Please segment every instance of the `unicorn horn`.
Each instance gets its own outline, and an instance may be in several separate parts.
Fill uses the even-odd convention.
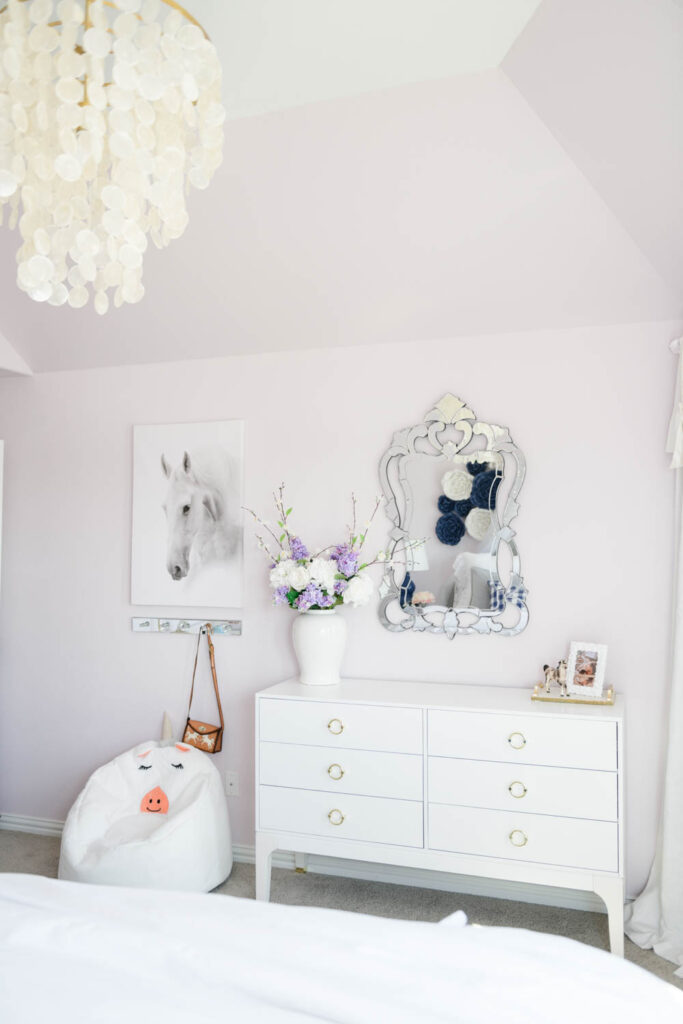
[[[161,742],[166,743],[171,742],[173,738],[173,728],[171,720],[166,710],[163,715],[161,734]]]

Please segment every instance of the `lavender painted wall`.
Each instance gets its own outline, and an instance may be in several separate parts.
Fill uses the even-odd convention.
[[[320,545],[342,535],[352,488],[367,507],[378,490],[377,463],[394,430],[420,419],[446,389],[465,397],[480,417],[507,424],[529,461],[518,533],[531,610],[530,628],[516,639],[389,635],[379,624],[374,609],[346,611],[351,636],[344,671],[351,676],[526,685],[537,679],[542,662],[561,656],[571,638],[594,639],[609,644],[608,678],[626,695],[628,716],[628,890],[634,894],[644,882],[654,849],[666,710],[673,483],[663,450],[675,364],[666,344],[681,325],[663,323],[355,348],[340,348],[0,379],[0,433],[5,445],[4,541],[0,611],[0,811],[61,820],[91,770],[123,749],[158,733],[164,708],[179,728],[186,708],[192,652],[189,638],[131,634],[130,571],[132,424],[236,418],[246,420],[246,504],[269,513],[271,489],[284,479],[302,535]],[[294,673],[289,612],[269,607],[265,569],[247,527],[244,637],[217,641],[217,657],[227,721],[227,740],[218,766],[240,772],[241,796],[231,802],[235,841],[252,843],[253,692]],[[386,535],[382,518],[371,541],[381,547]]]

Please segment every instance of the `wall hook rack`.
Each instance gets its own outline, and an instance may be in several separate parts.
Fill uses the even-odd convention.
[[[132,617],[131,622],[131,627],[134,632],[151,633],[186,634],[198,634],[209,622],[214,636],[242,636],[242,620],[216,620],[208,618],[194,619],[155,617]]]

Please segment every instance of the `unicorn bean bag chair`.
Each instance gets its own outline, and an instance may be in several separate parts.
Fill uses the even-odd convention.
[[[148,742],[125,752],[93,773],[68,814],[62,837],[58,878],[97,884],[207,892],[222,883],[232,870],[232,847],[228,811],[219,773],[207,754],[182,743],[164,745]]]

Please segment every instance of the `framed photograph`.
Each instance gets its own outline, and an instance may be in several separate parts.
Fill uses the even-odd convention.
[[[607,650],[607,646],[593,643],[572,641],[570,645],[570,651],[567,668],[567,688],[568,694],[589,699],[598,699],[602,697],[604,685]]]
[[[137,605],[225,608],[240,608],[242,603],[243,547],[243,421],[220,421],[203,423],[138,426],[134,427],[134,455],[131,602]]]

